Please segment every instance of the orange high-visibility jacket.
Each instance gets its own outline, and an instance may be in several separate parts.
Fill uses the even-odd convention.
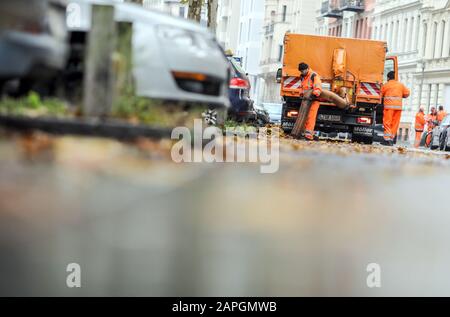
[[[426,123],[425,116],[423,112],[419,112],[416,114],[415,123],[415,130],[418,132],[422,132],[424,131],[425,123]]]
[[[442,111],[438,111],[437,118],[438,122],[441,123],[447,114],[443,109]]]
[[[322,92],[322,83],[319,75],[310,69],[305,77],[301,78],[302,79],[301,86],[301,90],[300,94],[301,94],[305,93],[303,92],[309,90],[313,89],[313,93],[317,98]]]
[[[437,120],[437,114],[433,114],[429,113],[431,114],[427,115],[426,119],[428,126],[428,131],[430,132],[434,129],[435,125],[435,123]]]
[[[410,90],[401,83],[395,80],[390,80],[382,87],[381,94],[384,99],[384,109],[402,110],[403,98],[408,98],[410,94]]]

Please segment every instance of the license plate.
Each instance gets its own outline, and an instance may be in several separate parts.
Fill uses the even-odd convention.
[[[369,136],[373,135],[373,130],[372,128],[364,127],[354,127],[353,133],[359,135],[365,135]]]
[[[282,128],[286,128],[291,129],[294,127],[294,122],[283,122],[282,124]]]
[[[319,114],[318,116],[318,120],[323,121],[337,122],[341,122],[342,121],[342,117],[339,115],[333,115],[323,114]]]

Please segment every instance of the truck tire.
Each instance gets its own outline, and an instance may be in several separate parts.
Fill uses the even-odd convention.
[[[371,145],[373,144],[373,137],[362,136],[352,135],[352,140],[351,138],[352,143],[358,143],[362,144]]]

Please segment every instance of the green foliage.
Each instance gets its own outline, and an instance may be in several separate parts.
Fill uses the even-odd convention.
[[[181,105],[164,103],[160,101],[147,98],[129,95],[125,95],[120,97],[113,107],[112,117],[120,119],[124,119],[136,123],[166,127],[185,126],[189,127],[193,126],[194,119],[200,119],[204,108],[197,106],[190,107],[186,109]]]
[[[0,114],[5,115],[21,115],[34,117],[39,116],[64,116],[69,115],[68,109],[65,103],[55,98],[43,99],[35,92],[30,92],[27,96],[19,99],[6,98],[0,101]]]

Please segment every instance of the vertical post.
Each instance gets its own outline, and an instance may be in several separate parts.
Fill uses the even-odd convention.
[[[84,95],[83,114],[86,116],[96,116],[105,117],[110,113],[112,106],[114,80],[112,62],[112,56],[116,47],[116,33],[114,19],[114,7],[110,5],[93,5],[92,10],[92,22],[91,29],[88,36],[88,43],[87,47],[84,83]]]

